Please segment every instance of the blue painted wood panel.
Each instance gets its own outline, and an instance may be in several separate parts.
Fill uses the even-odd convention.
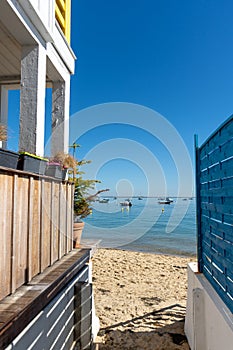
[[[217,129],[206,141],[200,148],[197,144],[197,136],[195,140],[196,156],[196,189],[197,193],[198,249],[198,263],[199,269],[206,277],[229,308],[233,313],[233,115],[228,120]]]

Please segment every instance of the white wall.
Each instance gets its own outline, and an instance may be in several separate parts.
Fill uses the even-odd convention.
[[[47,28],[48,32],[52,33],[54,29],[55,19],[54,15],[55,11],[55,1],[53,0],[19,0],[20,5],[22,6],[24,10],[27,14],[32,20],[35,25],[36,21],[38,25],[38,19],[38,17],[46,28]],[[35,14],[38,16],[37,20]]]
[[[54,298],[45,308],[38,313],[38,314],[28,325],[11,343],[5,350],[62,350],[62,349],[66,350],[73,349],[75,339],[74,336],[74,331],[76,322],[75,317],[75,300],[77,297],[75,294],[75,284],[78,282],[88,281],[89,275],[88,266],[80,273],[59,293]]]
[[[233,315],[221,299],[203,274],[197,272],[197,263],[190,263],[188,266],[188,289],[187,304],[185,324],[185,331],[191,350],[228,350],[233,349]]]

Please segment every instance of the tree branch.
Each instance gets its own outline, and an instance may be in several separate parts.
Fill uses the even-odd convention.
[[[96,192],[96,193],[90,196],[86,197],[86,200],[89,201],[93,200],[94,198],[95,197],[100,194],[100,193],[109,191],[109,189],[103,189]]]

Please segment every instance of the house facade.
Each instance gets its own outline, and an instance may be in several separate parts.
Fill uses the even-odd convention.
[[[19,149],[28,152],[44,156],[45,105],[46,86],[52,89],[51,142],[51,153],[68,150],[68,131],[70,88],[70,77],[74,72],[75,56],[70,46],[70,32],[71,0],[2,0],[0,4],[0,78],[1,96],[0,123],[7,125],[8,111],[8,96],[9,90],[20,90],[20,106]],[[5,142],[4,147],[8,147]]]

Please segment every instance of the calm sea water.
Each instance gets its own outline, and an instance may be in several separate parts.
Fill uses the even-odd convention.
[[[129,250],[146,252],[187,256],[196,254],[196,233],[195,210],[195,200],[174,199],[174,202],[169,205],[160,205],[157,198],[151,198],[140,200],[136,198],[132,200],[133,205],[131,208],[121,207],[120,202],[125,199],[110,199],[108,203],[93,203],[93,213],[85,219],[86,223],[83,234],[83,238],[98,241],[101,247],[118,248]]]

